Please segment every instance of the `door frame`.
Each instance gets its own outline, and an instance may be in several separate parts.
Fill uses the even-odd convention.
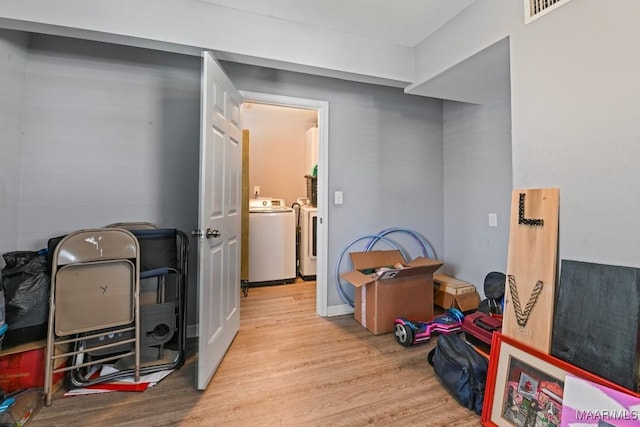
[[[317,266],[316,283],[316,311],[318,315],[324,317],[328,317],[328,270],[327,266],[328,254],[328,180],[329,160],[328,153],[329,115],[329,101],[293,97],[257,92],[239,90],[244,101],[271,105],[316,110],[318,115],[318,182],[317,186],[318,214]]]

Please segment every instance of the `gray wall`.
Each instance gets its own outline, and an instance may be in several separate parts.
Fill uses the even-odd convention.
[[[0,29],[0,200],[0,254],[17,249],[20,232],[18,226],[20,194],[20,167],[22,160],[22,116],[25,85],[24,81],[27,61],[28,34]],[[0,266],[4,266],[4,261],[0,261]]]
[[[638,167],[640,124],[637,101],[640,95],[638,42],[640,34],[637,18],[640,14],[640,2],[633,0],[617,0],[613,2],[572,1],[518,32],[513,42],[513,119],[514,187],[554,186],[560,189],[560,258],[636,267],[640,266],[638,243],[640,239],[640,199],[637,184],[640,180],[640,171]]]
[[[419,46],[419,52],[424,61],[424,76],[448,69],[461,58],[465,58],[508,36],[510,41],[513,188],[560,188],[559,258],[635,267],[640,266],[638,254],[640,198],[636,186],[640,179],[637,160],[640,156],[638,108],[640,56],[636,54],[640,31],[636,21],[640,13],[640,3],[636,0],[617,0],[613,2],[571,1],[528,25],[523,24],[522,2],[510,0],[476,0],[471,6]]]
[[[443,220],[443,191],[442,104],[440,100],[405,95],[401,89],[390,88],[226,62],[222,62],[223,67],[236,86],[241,90],[329,101],[329,200],[333,200],[333,191],[343,190],[344,205],[329,205],[328,280],[328,306],[343,304],[337,291],[334,272],[338,258],[347,244],[356,238],[378,232],[389,227],[401,227],[417,231],[429,240],[440,257],[444,251]],[[395,240],[413,256],[420,254],[420,248],[411,238],[400,233],[388,236]],[[351,265],[347,256],[340,270],[345,272]],[[363,241],[361,246],[354,245],[351,250],[362,250],[367,242]],[[390,246],[380,245],[375,248],[385,249]],[[351,285],[346,285],[347,292],[352,292]]]
[[[448,274],[476,285],[480,293],[484,296],[484,278],[491,270],[506,273],[508,249],[512,173],[511,166],[511,119],[509,98],[489,105],[477,105],[448,101],[444,102],[444,177],[445,211],[444,228],[445,248],[444,257],[446,261],[443,270]],[[497,227],[488,227],[488,213],[497,213]],[[504,84],[509,85],[508,79]]]
[[[2,252],[18,249],[35,250],[44,247],[49,238],[86,227],[99,227],[119,221],[148,221],[189,231],[197,225],[197,208],[200,58],[57,37],[34,35],[24,59],[26,73],[16,75],[25,79],[25,86],[14,96],[23,102],[23,140],[5,139],[0,142],[2,150],[21,147],[22,152],[14,154],[14,164],[23,161],[20,169],[13,165],[21,191],[10,211],[15,221],[6,226],[17,230],[16,241],[3,241]],[[222,64],[239,89],[330,101],[329,192],[343,190],[345,204],[329,206],[329,267],[333,270],[340,252],[352,239],[390,227],[409,228],[427,237],[440,256],[444,251],[443,219],[442,101],[405,95],[402,90],[243,65],[228,62]],[[333,273],[328,276],[329,305],[341,305]],[[417,255],[420,248],[400,234],[396,239],[411,253]],[[190,305],[194,305],[195,291],[192,283]],[[196,322],[192,311],[189,323]]]
[[[24,112],[24,134],[20,213],[20,246],[27,249],[42,247],[48,237],[82,228],[97,227],[120,221],[147,221],[188,230],[196,223],[198,151],[199,141],[199,107],[200,64],[197,58],[49,36],[33,36],[30,44]]]
[[[0,118],[24,117],[12,123],[10,137],[0,139],[3,161],[8,160],[7,168],[2,167],[3,185],[10,188],[8,209],[3,206],[2,226],[7,232],[0,249],[3,253],[14,250],[36,250],[45,247],[49,238],[85,228],[102,227],[110,223],[128,221],[147,221],[188,232],[197,226],[200,104],[200,58],[50,36],[33,35],[19,58],[26,64],[9,79],[2,79],[2,84],[12,88],[14,104],[2,97]],[[191,280],[190,307],[195,307],[195,275]],[[0,64],[1,71],[15,61],[4,59]],[[195,309],[189,313],[191,323],[195,323]],[[195,257],[191,257],[191,271],[195,273]],[[25,37],[24,33],[12,33],[11,37]]]
[[[640,33],[636,18],[640,13],[640,2],[633,0],[602,2],[592,0],[572,1],[528,25],[524,25],[523,2],[511,0],[476,0],[466,9],[410,52],[389,52],[389,45],[382,52],[400,61],[379,60],[380,47],[371,44],[348,55],[331,43],[319,54],[292,42],[299,40],[322,40],[325,34],[306,28],[296,30],[297,37],[282,37],[283,31],[270,32],[267,44],[257,43],[253,31],[236,34],[228,29],[238,22],[246,22],[235,13],[206,14],[200,1],[186,8],[163,2],[163,7],[149,7],[149,1],[134,2],[129,15],[121,20],[95,12],[89,5],[79,8],[77,2],[58,2],[55,6],[41,0],[38,6],[15,1],[4,9],[3,16],[17,21],[50,23],[58,29],[83,27],[101,34],[131,34],[145,40],[163,40],[259,57],[265,55],[272,59],[297,64],[312,63],[319,68],[346,70],[355,63],[355,72],[402,81],[411,73],[408,64],[416,66],[411,80],[418,82],[434,77],[506,37],[510,40],[513,184],[514,188],[556,187],[560,188],[560,257],[633,266],[638,266],[637,247],[640,225],[636,218],[640,203],[633,186],[640,179],[640,171],[635,164],[640,148],[636,141],[640,125],[637,119],[636,102],[640,84],[636,76],[640,63],[640,56],[635,54]],[[347,127],[348,118],[332,114],[332,129],[338,123],[342,134],[330,135],[359,148],[377,130],[373,125],[354,138],[356,131]],[[336,165],[334,182],[342,186],[353,155],[346,159],[330,154]],[[369,152],[364,153],[359,165],[385,170],[386,165],[376,161]],[[347,183],[351,188],[365,184],[384,189],[386,184],[360,178],[364,173]],[[264,89],[295,86],[293,82],[278,82],[260,77]],[[340,221],[330,237],[345,235],[344,221]],[[402,64],[397,71],[374,71],[377,65],[390,66]],[[263,20],[255,17],[247,28],[260,29]],[[338,219],[348,210],[346,205],[331,211]],[[323,99],[323,91],[312,85],[307,90]],[[176,15],[181,17],[179,26],[162,24],[174,20]],[[362,117],[369,111],[366,104],[358,103]],[[366,62],[364,67],[352,57],[355,53]],[[381,119],[372,110],[371,123]],[[333,101],[338,103],[346,94],[337,94]],[[379,215],[376,210],[367,210],[371,216]],[[404,60],[414,53],[415,61]]]

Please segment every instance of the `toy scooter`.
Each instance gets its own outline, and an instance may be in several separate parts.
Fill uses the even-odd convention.
[[[447,334],[460,331],[463,323],[464,315],[461,311],[455,308],[449,308],[442,314],[436,315],[429,321],[411,321],[405,318],[396,318],[394,321],[394,335],[399,344],[408,347],[429,340],[433,334],[437,333],[442,334]]]

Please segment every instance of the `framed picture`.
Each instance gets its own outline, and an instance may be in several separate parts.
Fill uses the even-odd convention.
[[[567,374],[608,387],[623,393],[632,394],[629,390],[570,364],[494,331],[491,349],[490,362],[486,384],[481,422],[483,426],[518,427],[560,427],[563,410],[563,400],[565,381]]]

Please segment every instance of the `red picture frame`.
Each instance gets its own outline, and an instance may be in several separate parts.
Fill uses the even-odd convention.
[[[504,335],[495,331],[493,335],[481,419],[482,425],[486,427],[511,427],[525,422],[527,417],[547,417],[545,421],[550,425],[560,425],[560,417],[562,406],[562,391],[566,375],[570,374],[624,393],[636,396],[640,395],[600,377]]]

